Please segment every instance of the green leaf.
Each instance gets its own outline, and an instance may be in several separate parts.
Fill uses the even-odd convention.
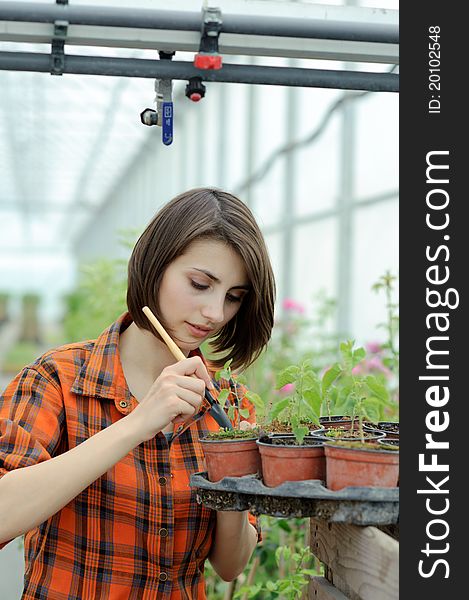
[[[363,411],[365,418],[374,423],[378,423],[381,417],[381,405],[380,401],[376,398],[370,397],[372,398],[367,398],[362,401]]]
[[[295,366],[296,365],[291,365],[285,369],[277,376],[276,387],[277,390],[281,388],[290,383],[294,383],[298,378],[300,371],[299,367]]]
[[[279,583],[268,580],[265,585],[268,591],[273,592],[277,590],[278,584]]]
[[[299,425],[301,426],[292,426],[292,430],[296,440],[299,445],[303,444],[304,437],[309,433],[309,429],[307,427],[303,426]]]
[[[226,401],[230,394],[230,390],[226,389],[222,389],[219,393],[218,398],[218,402],[223,405]]]
[[[276,525],[282,529],[287,532],[291,532],[292,529],[291,528],[287,521],[284,519],[278,519],[278,522],[277,520]]]
[[[239,413],[243,418],[247,419],[250,415],[250,413],[248,409],[239,409]]]
[[[353,350],[352,350],[354,342],[353,340],[348,340],[350,341],[340,343],[340,350],[344,367],[344,371],[350,374],[353,367]]]
[[[371,376],[367,376],[365,379],[367,386],[373,391],[374,395],[383,401],[387,403],[389,400],[389,394],[387,390],[375,377]]]
[[[261,583],[257,583],[250,586],[244,585],[238,590],[236,592],[234,596],[235,599],[238,599],[247,594],[249,599],[254,598],[262,589],[262,585]]]
[[[249,391],[246,392],[246,397],[253,405],[256,409],[260,410],[264,410],[265,406],[265,404],[262,398],[256,393]]]
[[[301,382],[301,386],[302,390],[315,389],[319,389],[320,383],[317,374],[312,371],[304,373]]]
[[[249,592],[249,598],[254,598],[262,589],[262,584],[258,583],[257,583],[250,587]]]
[[[342,371],[341,365],[339,363],[335,363],[328,369],[327,369],[322,378],[322,391],[323,395],[325,395],[334,381],[335,381]]]
[[[276,402],[271,411],[271,419],[273,420],[279,417],[280,414],[287,408],[288,408],[291,398],[290,397],[286,397],[286,398],[280,400]]]
[[[307,576],[313,576],[317,575],[317,571],[313,569],[302,569],[301,572],[302,575]]]
[[[315,415],[319,416],[322,402],[322,399],[319,393],[315,390],[307,390],[303,392],[304,398],[309,406],[311,408]]]
[[[356,399],[351,395],[346,394],[341,397],[341,394],[335,407],[338,414],[347,415],[351,415],[355,409]]]
[[[278,591],[281,592],[283,592],[290,591],[291,587],[291,582],[288,580],[285,580],[281,581],[278,587]]]
[[[348,340],[344,342],[341,342],[339,347],[342,355],[344,359],[348,357],[350,357],[352,348],[354,343],[352,340]]]
[[[310,405],[305,398],[302,398],[300,402],[300,418],[296,424],[299,425],[301,418],[305,418],[312,421],[318,420],[318,416],[315,413],[313,409]],[[293,416],[292,419],[293,421]]]
[[[291,554],[291,549],[287,546],[281,546],[276,549],[275,556],[277,563],[279,563],[282,556],[287,563],[290,558]]]
[[[360,347],[353,351],[352,356],[352,368],[354,367],[362,361],[366,356],[366,352],[364,348]]]

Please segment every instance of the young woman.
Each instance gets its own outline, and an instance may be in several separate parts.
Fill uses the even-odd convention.
[[[19,373],[0,399],[0,547],[25,532],[26,573],[23,599],[43,598],[48,600],[205,599],[203,567],[207,557],[221,578],[232,581],[245,567],[259,538],[254,517],[245,512],[216,512],[199,505],[189,484],[190,473],[205,470],[199,436],[219,427],[202,402],[206,386],[216,396],[212,380],[214,371],[230,358],[232,369],[245,368],[259,355],[271,336],[275,286],[265,242],[250,210],[236,197],[216,189],[195,189],[176,197],[158,212],[137,242],[129,262],[127,311],[95,340],[68,345],[49,351]],[[148,305],[187,358],[177,363],[141,309]],[[207,364],[198,347],[208,338],[220,360]]]

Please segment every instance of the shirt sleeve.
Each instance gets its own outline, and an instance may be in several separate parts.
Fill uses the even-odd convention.
[[[0,479],[8,472],[42,462],[51,458],[59,445],[64,419],[64,413],[61,390],[56,383],[50,380],[45,370],[38,366],[24,368],[8,386],[0,398]],[[1,549],[11,540],[0,544]]]

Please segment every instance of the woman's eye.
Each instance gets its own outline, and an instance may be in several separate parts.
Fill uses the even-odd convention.
[[[243,297],[234,296],[230,294],[227,295],[227,300],[230,302],[241,302],[242,298]]]
[[[209,286],[207,285],[200,284],[195,281],[191,280],[191,284],[195,289],[202,290],[208,289]]]

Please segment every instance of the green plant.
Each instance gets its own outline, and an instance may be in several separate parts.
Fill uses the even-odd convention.
[[[235,429],[240,426],[240,417],[247,419],[250,415],[249,409],[241,407],[242,400],[239,396],[239,389],[237,384],[241,383],[242,377],[231,370],[231,366],[232,359],[226,361],[222,369],[216,371],[215,376],[216,381],[224,380],[228,383],[230,387],[221,389],[219,393],[218,400],[221,405],[224,405],[232,390],[236,400],[228,407],[228,416],[234,424]],[[263,411],[264,407],[264,403],[259,395],[251,391],[247,391],[246,396],[251,402],[257,410]]]
[[[206,595],[209,600],[226,600],[233,597],[235,591],[241,591],[237,598],[244,600],[248,599],[248,590],[255,585],[262,586],[257,595],[257,600],[263,600],[267,598],[265,590],[267,581],[282,580],[289,577],[289,570],[292,566],[291,562],[286,563],[282,555],[277,562],[276,551],[280,546],[287,546],[292,553],[299,553],[304,546],[309,546],[310,533],[309,519],[303,518],[278,518],[260,514],[259,519],[263,537],[262,542],[256,546],[252,557],[242,574],[238,577],[233,586],[222,581],[217,575],[208,560],[205,565]],[[316,575],[322,574],[322,565],[313,555],[312,564]],[[271,598],[277,596],[270,595]]]
[[[377,423],[384,418],[384,410],[391,402],[389,392],[378,377],[374,375],[358,375],[355,370],[358,364],[366,358],[365,348],[354,348],[354,341],[349,340],[340,344],[341,362],[335,363],[329,370],[335,375],[336,389],[333,395],[335,402],[335,409],[338,413],[350,415],[352,419],[352,428],[355,417],[359,418],[359,431],[363,440],[363,420],[365,419],[373,423]]]
[[[322,399],[320,391],[320,383],[317,374],[313,368],[310,359],[302,362],[300,366],[296,365],[290,365],[277,376],[276,390],[287,387],[293,392],[286,397],[277,400],[270,411],[270,420],[285,420],[291,424],[293,433],[298,444],[302,444],[310,429],[305,423],[313,423],[319,426],[319,418]]]
[[[310,567],[313,557],[309,547],[303,547],[293,552],[289,546],[282,545],[275,550],[275,559],[279,570],[282,562],[286,564],[282,578],[271,579],[248,586],[242,586],[235,594],[234,598],[258,598],[264,600],[268,600],[280,598],[287,600],[298,600],[301,596],[303,591],[311,576],[316,574],[316,571]]]
[[[67,342],[95,338],[121,314],[126,311],[127,264],[127,260],[121,259],[107,259],[103,258],[80,266],[80,274],[76,288],[64,298],[65,302],[64,333]],[[119,243],[129,251],[137,234],[136,230],[126,230],[120,232]]]
[[[265,413],[269,414],[273,405],[283,393],[274,391],[277,374],[290,365],[294,364],[298,365],[307,359],[318,372],[337,359],[337,347],[338,337],[335,331],[335,322],[336,304],[335,300],[328,297],[324,291],[320,291],[313,298],[313,308],[311,317],[307,317],[305,309],[301,304],[290,298],[284,300],[281,307],[281,318],[276,318],[271,339],[266,349],[256,361],[243,373],[249,389],[254,390],[264,399]],[[258,410],[258,415],[262,418],[262,410]]]

